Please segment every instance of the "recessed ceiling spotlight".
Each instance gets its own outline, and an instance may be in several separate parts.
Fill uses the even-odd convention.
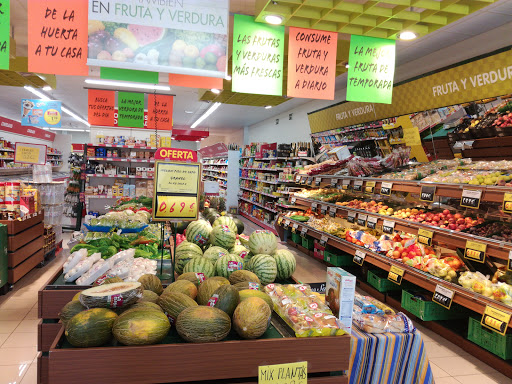
[[[50,86],[44,86],[43,89],[45,91],[51,91],[52,89],[52,87]]]
[[[219,89],[213,88],[212,87],[211,92],[215,94],[220,94],[221,91]]]
[[[188,110],[183,111],[187,114],[191,114],[195,111]]]
[[[346,70],[347,69],[350,67],[348,63],[345,65]]]
[[[225,79],[229,81],[233,78],[229,75],[226,75],[225,78]]]
[[[397,35],[398,39],[405,41],[408,41],[416,39],[418,36],[415,32],[409,31],[404,31],[400,33]]]
[[[265,105],[265,109],[270,109],[273,107],[271,105],[267,105],[266,107]]]
[[[264,19],[267,23],[275,25],[279,25],[282,24],[283,20],[283,17],[278,15],[266,15],[264,18]]]

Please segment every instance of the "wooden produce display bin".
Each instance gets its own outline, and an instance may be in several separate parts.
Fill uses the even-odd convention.
[[[44,242],[43,238],[44,230],[43,221],[44,215],[41,210],[40,212],[30,215],[23,220],[0,220],[0,223],[7,226],[8,234],[8,283],[14,284],[44,260],[44,255],[43,248]]]

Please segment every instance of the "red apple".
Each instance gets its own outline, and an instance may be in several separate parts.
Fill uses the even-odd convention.
[[[467,227],[465,225],[462,225],[458,226],[458,229],[461,230],[461,231],[466,229]]]
[[[447,226],[443,224],[443,225],[440,226],[440,228],[447,228]]]
[[[447,209],[443,210],[443,212],[444,215],[449,215],[450,213],[451,212]]]
[[[456,213],[455,215],[454,213],[454,218],[457,219],[463,218],[462,217],[462,215],[458,213]]]
[[[448,226],[449,229],[454,230],[457,228],[457,225],[453,223],[450,223]]]

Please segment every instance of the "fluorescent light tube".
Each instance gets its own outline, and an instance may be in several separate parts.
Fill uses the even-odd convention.
[[[216,102],[200,117],[191,125],[191,128],[195,128],[203,121],[215,111],[221,104],[222,103]]]
[[[87,130],[79,129],[63,128],[48,128],[51,130],[59,131],[63,131],[80,132],[84,132]]]
[[[153,90],[170,91],[170,86],[153,84],[148,84],[131,82],[117,81],[106,80],[92,79],[85,79],[85,83],[89,84],[106,86],[123,87],[142,89],[149,90]]]
[[[38,97],[43,100],[48,101],[52,100],[52,99],[43,93],[34,88],[30,86],[24,86],[24,89],[28,90],[30,92]]]

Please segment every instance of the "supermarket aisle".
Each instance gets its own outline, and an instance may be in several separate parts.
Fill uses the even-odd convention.
[[[512,380],[497,371],[442,337],[427,329],[417,324],[415,324],[422,334],[436,384],[511,384]],[[325,264],[318,261],[289,246],[285,243],[280,243],[278,248],[285,248],[291,251],[297,257],[297,269],[295,275],[297,279],[303,282],[321,282],[325,281],[326,268]],[[257,229],[261,229],[251,222],[243,218],[241,218],[245,226],[245,233],[248,234]]]

